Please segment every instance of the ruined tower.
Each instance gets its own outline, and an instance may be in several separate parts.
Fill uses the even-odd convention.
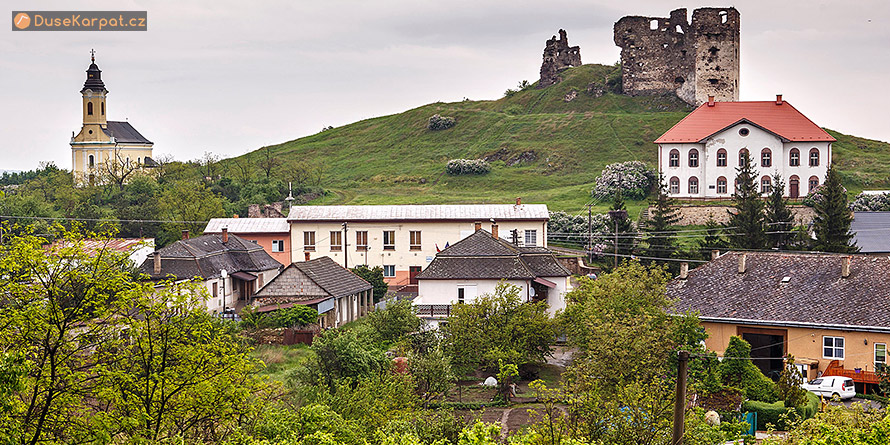
[[[565,30],[559,29],[559,39],[555,36],[548,40],[545,47],[543,55],[543,61],[540,72],[540,79],[538,84],[538,88],[542,88],[560,82],[559,72],[568,67],[581,65],[580,50],[579,46],[569,47],[566,32]]]
[[[669,17],[626,16],[614,24],[614,41],[621,49],[623,93],[630,95],[653,95],[673,93],[691,105],[699,105],[707,101],[709,94],[719,101],[737,101],[739,97],[739,47],[740,23],[738,10],[732,8],[701,8],[693,11],[692,23],[687,22],[687,9],[678,9],[671,12]]]

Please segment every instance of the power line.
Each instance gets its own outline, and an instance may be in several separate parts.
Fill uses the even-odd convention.
[[[39,220],[56,221],[60,220],[65,221],[75,221],[98,222],[117,222],[140,223],[207,223],[207,220],[199,221],[167,220],[146,220],[124,219],[110,219],[88,218],[55,217],[20,216],[10,216],[2,215],[0,218],[7,219],[16,219]]]

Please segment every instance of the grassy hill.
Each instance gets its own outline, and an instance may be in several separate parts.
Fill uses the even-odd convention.
[[[675,96],[651,97],[631,97],[607,92],[599,98],[587,90],[592,83],[607,91],[612,89],[621,72],[617,66],[585,65],[562,72],[563,82],[543,89],[530,88],[497,100],[429,104],[398,114],[369,119],[270,147],[282,159],[302,159],[326,165],[324,187],[333,193],[317,200],[317,204],[506,203],[519,196],[526,202],[545,202],[553,210],[580,211],[590,200],[590,192],[602,168],[609,163],[639,159],[655,166],[656,146],[651,142],[692,110]],[[840,140],[834,147],[835,162],[847,176],[850,190],[887,186],[890,182],[886,173],[890,164],[890,144],[830,132]],[[446,163],[450,158],[492,158],[492,172],[483,176],[450,176],[444,173]],[[458,125],[443,131],[430,131],[425,127],[432,114],[455,117]],[[572,101],[564,100],[572,90],[578,93]],[[643,204],[631,203],[631,215]]]

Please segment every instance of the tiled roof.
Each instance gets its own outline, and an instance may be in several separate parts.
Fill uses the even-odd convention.
[[[114,137],[117,142],[122,143],[129,143],[152,144],[153,143],[140,134],[138,131],[127,122],[111,121],[107,121],[107,127],[104,131],[109,137]]]
[[[788,253],[746,252],[746,272],[738,273],[740,252],[731,252],[690,271],[686,280],[676,279],[670,282],[667,289],[667,296],[676,300],[675,312],[695,311],[699,313],[702,320],[707,321],[784,326],[841,327],[849,329],[890,331],[890,258],[859,255],[851,255],[850,277],[841,278],[843,256],[849,255]]]
[[[203,233],[221,233],[223,228],[228,228],[229,233],[243,234],[244,233],[289,233],[290,228],[286,218],[213,218],[208,223]]]
[[[185,240],[177,241],[159,250],[161,261],[161,274],[154,274],[153,264],[154,260],[151,256],[143,262],[139,269],[141,273],[148,275],[153,279],[163,279],[171,276],[181,279],[196,277],[207,279],[219,277],[222,269],[232,273],[237,271],[256,272],[276,269],[282,265],[274,259],[260,246],[230,233],[228,241],[224,243],[220,234],[209,234]]]
[[[549,214],[546,204],[524,204],[518,205],[506,204],[504,205],[376,205],[334,206],[292,206],[287,218],[288,222],[303,221],[361,221],[430,220],[488,221],[490,219],[501,220],[549,220]]]
[[[700,106],[675,125],[654,142],[658,144],[669,143],[698,143],[713,135],[738,123],[746,121],[789,141],[800,142],[806,141],[810,142],[821,141],[833,142],[835,139],[788,103],[783,101],[779,106],[776,101],[752,101],[748,102],[717,102],[711,107],[706,103]]]
[[[851,225],[851,231],[854,235],[853,239],[855,243],[860,249],[860,253],[886,253],[890,252],[890,212],[854,212],[854,218]]]
[[[374,287],[357,275],[341,266],[328,257],[324,256],[305,262],[293,263],[256,293],[255,298],[274,297],[292,297],[304,299],[309,299],[327,296],[339,298],[370,290]],[[315,286],[308,286],[303,282],[304,277],[310,279]]]
[[[438,253],[430,265],[417,276],[418,279],[533,279],[537,277],[548,277],[569,276],[570,272],[560,264],[548,250],[538,247],[518,247],[502,239],[495,239],[489,231],[478,230],[471,235]]]
[[[147,246],[154,247],[154,238],[114,238],[112,239],[85,239],[81,241],[81,248],[86,252],[91,254],[107,250],[129,254],[136,250]],[[52,245],[55,247],[63,247],[73,245],[67,241],[65,242],[57,242]]]

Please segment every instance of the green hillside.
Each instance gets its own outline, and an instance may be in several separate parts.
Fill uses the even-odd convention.
[[[317,204],[506,203],[520,195],[525,202],[545,202],[553,210],[579,211],[590,199],[590,192],[602,168],[609,163],[638,159],[653,165],[656,160],[656,146],[651,142],[692,110],[675,96],[651,97],[631,97],[612,93],[621,68],[615,66],[585,65],[564,71],[564,82],[542,89],[530,88],[497,100],[429,104],[398,114],[365,120],[271,147],[280,159],[299,159],[326,166],[324,187],[333,193],[317,200]],[[890,162],[890,146],[885,143],[855,138],[832,132],[839,140],[834,149],[835,161],[849,177],[851,190],[888,185],[886,172]],[[446,162],[452,158],[494,158],[491,173],[483,176],[450,176],[444,173]],[[455,117],[458,125],[443,131],[430,131],[425,127],[432,114]],[[591,83],[608,92],[599,98],[587,91]],[[566,102],[565,97],[573,90],[578,92],[573,100]],[[632,212],[643,204],[631,205]]]

